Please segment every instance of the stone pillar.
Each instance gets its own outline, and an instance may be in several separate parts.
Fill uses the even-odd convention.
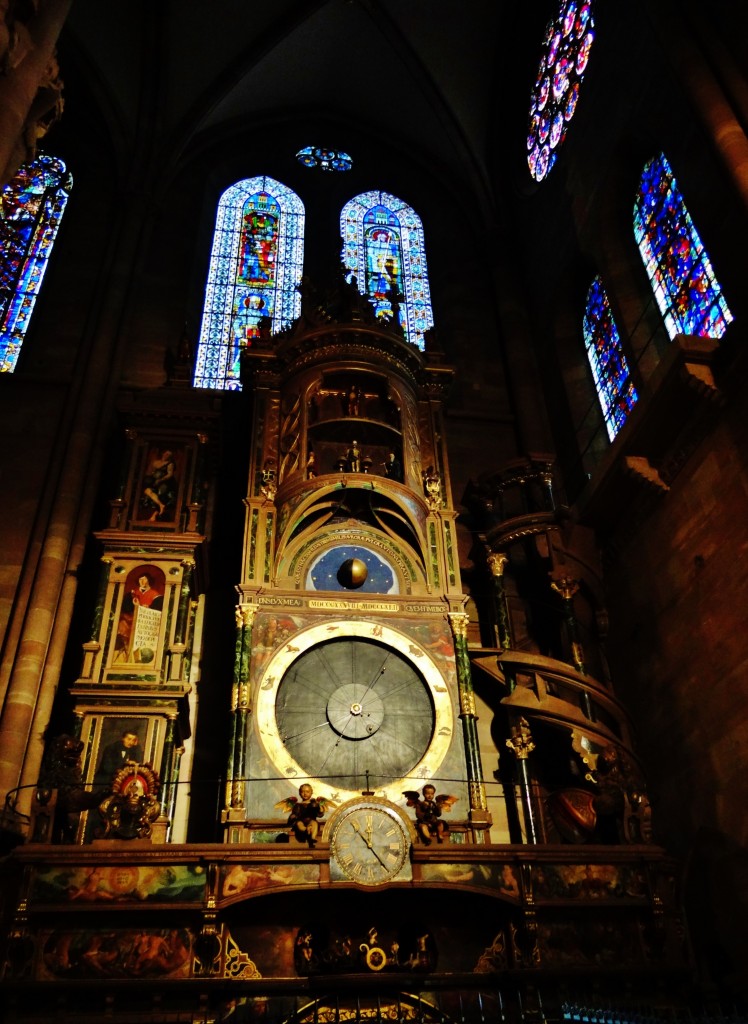
[[[698,37],[695,29],[689,33],[682,19],[680,4],[658,2],[647,5],[647,11],[658,33],[660,42],[685,92],[690,98],[697,116],[702,123],[725,167],[747,210],[748,208],[748,139],[739,119],[705,58],[701,45],[701,34],[710,30],[709,18],[703,11],[699,12]]]
[[[484,829],[490,825],[490,818],[488,814],[477,729],[477,719],[470,663],[467,646],[467,632],[469,617],[465,612],[448,614],[454,640],[460,710],[465,748],[470,804],[469,819],[477,828]]]

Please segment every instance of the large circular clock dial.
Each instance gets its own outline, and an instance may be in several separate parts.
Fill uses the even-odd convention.
[[[383,787],[408,775],[422,759],[434,735],[435,710],[429,689],[417,668],[393,648],[373,640],[354,636],[319,643],[309,648],[286,671],[277,690],[275,713],[278,734],[286,750],[308,776],[351,791]]]

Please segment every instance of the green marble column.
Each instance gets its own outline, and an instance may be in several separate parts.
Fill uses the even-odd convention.
[[[513,641],[509,611],[504,582],[504,571],[508,561],[508,556],[502,552],[493,552],[489,549],[486,553],[487,564],[493,580],[494,588],[494,610],[497,627],[497,640],[502,650],[510,650],[513,646]],[[514,691],[516,684],[515,671],[509,667],[501,666],[510,694]]]
[[[483,830],[490,825],[490,818],[488,813],[477,729],[477,718],[470,663],[467,644],[467,632],[469,617],[465,612],[448,614],[454,640],[460,711],[465,749],[470,806],[469,816],[471,823]]]
[[[170,716],[167,720],[166,732],[160,766],[160,775],[162,787],[160,795],[163,815],[168,819],[167,836],[173,823],[176,800],[179,757],[176,746],[176,716]]]
[[[572,663],[578,672],[583,675],[587,675],[584,655],[584,650],[581,642],[578,622],[574,613],[573,600],[579,589],[579,581],[563,575],[551,580],[551,588],[561,597],[563,622],[570,648]],[[593,712],[589,696],[586,692],[582,692],[582,708],[585,714],[590,720],[594,720]]]
[[[520,795],[524,818],[527,842],[532,845],[539,842],[538,833],[533,806],[530,776],[528,768],[528,761],[529,755],[535,748],[527,720],[521,717],[518,722],[511,730],[511,737],[506,740],[506,746],[514,752],[517,761]]]
[[[243,604],[236,607],[236,635],[233,684],[232,689],[232,709],[233,723],[230,754],[228,763],[226,804],[229,809],[242,808],[245,804],[245,786],[247,743],[247,728],[250,706],[249,674],[251,655],[252,628],[257,608],[253,605]]]

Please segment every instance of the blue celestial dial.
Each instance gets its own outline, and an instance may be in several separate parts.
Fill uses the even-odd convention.
[[[307,575],[306,585],[307,589],[321,591],[350,591],[362,593],[395,594],[399,592],[397,578],[391,566],[380,556],[364,546],[349,544],[337,546],[328,550],[318,557],[311,566]]]

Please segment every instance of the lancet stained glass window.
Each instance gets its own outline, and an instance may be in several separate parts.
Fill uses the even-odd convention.
[[[351,199],[341,212],[341,233],[343,240],[343,263],[349,275],[357,278],[359,289],[368,296],[378,317],[393,318],[393,294],[400,294],[399,320],[408,341],[424,349],[424,334],[433,324],[422,224],[420,219],[410,206],[393,196],[383,192],[369,191]]]
[[[583,331],[586,350],[610,440],[614,439],[633,408],[638,398],[623,351],[619,335],[601,279],[598,275],[593,281],[588,292],[583,323]]]
[[[549,172],[556,162],[558,150],[566,137],[568,126],[575,112],[582,82],[595,36],[591,2],[576,0],[563,0],[556,19],[549,22],[546,28],[540,64],[531,99],[527,144],[529,172],[540,182]]]
[[[219,202],[195,370],[194,386],[230,390],[240,390],[239,374],[241,351],[255,343],[265,329],[275,332],[289,325],[300,313],[301,297],[296,289],[302,278],[305,213],[302,202],[292,190],[266,175],[238,181],[224,192]]]
[[[733,318],[702,242],[686,207],[669,163],[663,153],[645,165],[634,207],[634,230],[637,243],[659,307],[671,339],[680,333],[717,338],[721,338]]]
[[[52,156],[41,155],[22,166],[14,178],[3,190],[0,196],[0,372],[11,372],[15,369],[29,322],[72,185],[72,179],[62,161]]]

